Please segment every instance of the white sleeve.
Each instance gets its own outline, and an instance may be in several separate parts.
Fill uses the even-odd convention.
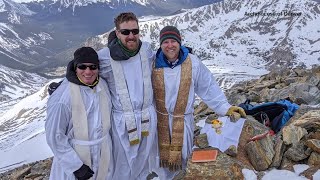
[[[150,44],[148,43],[147,49],[147,53],[149,60],[154,61],[155,60],[155,56],[156,52],[153,51]]]
[[[154,53],[157,53],[153,51],[150,44],[151,43],[143,42],[143,46],[146,46],[145,51],[146,49],[146,54],[149,62],[150,68],[151,71],[152,69],[152,67],[155,60],[155,56],[156,54]]]
[[[226,97],[218,84],[215,79],[213,75],[207,67],[195,56],[192,57],[196,57],[195,61],[198,61],[198,66],[196,66],[196,70],[195,87],[195,92],[208,106],[210,108],[215,111],[218,115],[220,115],[224,116],[230,107],[231,106],[228,102]]]
[[[47,118],[45,124],[46,140],[54,155],[57,159],[62,168],[67,175],[73,174],[73,172],[77,170],[81,167],[83,163],[71,145],[70,145],[68,136],[66,134],[68,131],[69,124],[71,117],[71,113],[68,107],[61,103],[55,103],[47,107]]]
[[[111,65],[110,60],[111,62],[111,58],[109,48],[104,48],[97,52],[98,53],[99,63],[100,70],[99,68],[99,74],[102,78],[106,80],[108,77],[108,73],[112,71]]]
[[[110,61],[112,60],[110,54],[109,48],[104,48],[99,51],[98,50],[99,64],[100,67],[99,72],[99,76],[105,80],[109,88],[111,95],[112,93],[115,97],[115,81],[113,75],[113,73]]]

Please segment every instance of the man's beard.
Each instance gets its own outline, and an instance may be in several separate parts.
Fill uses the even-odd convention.
[[[129,38],[125,39],[126,44],[125,42],[125,44],[126,48],[132,51],[135,51],[138,47],[139,43],[139,39],[135,38]]]

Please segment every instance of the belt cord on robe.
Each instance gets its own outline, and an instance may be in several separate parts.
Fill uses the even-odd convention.
[[[91,156],[90,149],[90,142],[88,135],[88,124],[86,111],[82,99],[80,92],[80,86],[70,82],[70,87],[72,107],[72,117],[73,121],[74,135],[75,139],[71,140],[74,142],[75,150],[84,164],[85,164],[92,168]],[[101,143],[101,153],[99,164],[98,174],[96,179],[104,179],[107,177],[108,169],[110,161],[110,152],[107,146],[107,142],[105,138],[107,135],[110,128],[110,117],[111,111],[110,113],[111,108],[109,106],[108,108],[106,91],[108,91],[108,88],[101,84],[101,78],[96,88],[100,87],[102,89],[99,94],[100,110],[101,112],[103,132],[103,142],[99,139],[95,140],[94,144]],[[81,142],[87,142],[88,145],[79,145],[82,143],[76,143],[78,139]]]
[[[124,75],[123,69],[121,63],[121,61],[117,61],[111,60],[111,65],[113,72],[116,88],[117,93],[119,96],[123,111],[124,111],[123,117],[125,121],[127,130],[129,138],[130,145],[140,144],[140,140],[137,132],[137,128],[134,111],[131,102],[127,85]],[[151,77],[150,73],[151,73],[147,56],[146,51],[141,48],[139,53],[141,61],[141,65],[143,76],[143,83],[144,97],[142,110],[141,127],[141,136],[149,136],[149,122],[150,117],[148,108],[151,104],[151,98],[152,94],[151,89]]]
[[[181,68],[180,81],[178,95],[175,106],[173,114],[172,129],[172,135],[170,139],[169,124],[169,114],[165,106],[165,95],[164,72],[164,68],[153,68],[152,75],[152,80],[155,99],[156,103],[158,123],[158,134],[160,154],[160,167],[168,167],[170,171],[176,171],[182,168],[182,151],[184,131],[184,115],[188,101],[189,94],[192,77],[192,63],[190,57],[188,56],[185,62],[181,63]]]

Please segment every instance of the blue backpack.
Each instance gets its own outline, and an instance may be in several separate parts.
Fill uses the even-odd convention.
[[[245,111],[247,115],[251,115],[257,120],[261,123],[267,126],[269,126],[276,134],[286,123],[294,114],[299,107],[297,104],[293,103],[290,101],[285,99],[281,99],[281,100],[274,102],[268,102],[254,105],[250,104],[250,100],[247,100],[243,103],[239,104],[239,107],[242,107]]]

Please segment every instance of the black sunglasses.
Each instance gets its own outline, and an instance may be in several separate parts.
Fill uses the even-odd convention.
[[[92,65],[78,64],[77,67],[78,68],[81,70],[85,70],[89,67],[90,70],[94,70],[98,69],[98,65],[94,64]]]
[[[139,29],[120,29],[119,32],[124,35],[129,35],[130,33],[131,31],[133,35],[135,35],[139,34]]]

